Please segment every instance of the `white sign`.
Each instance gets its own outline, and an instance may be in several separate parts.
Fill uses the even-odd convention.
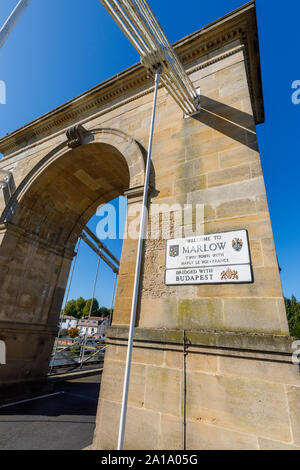
[[[228,232],[204,235],[182,239],[168,240],[166,254],[166,285],[193,284],[239,283],[248,282],[252,282],[252,274],[248,239],[248,235],[246,230]]]
[[[184,285],[203,284],[238,283],[252,283],[252,273],[250,265],[231,265],[226,267],[212,267],[206,268],[184,269],[179,270],[175,269],[166,271],[166,280],[165,278],[166,285]]]

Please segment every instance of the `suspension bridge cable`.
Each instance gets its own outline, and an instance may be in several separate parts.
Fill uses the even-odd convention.
[[[76,265],[81,241],[81,237],[79,237],[77,244],[77,252],[75,247],[75,249],[76,253],[74,259],[68,286],[66,299],[64,307],[62,316],[60,316],[60,321],[58,334],[56,340],[55,349],[52,360],[50,370],[50,374],[51,374],[54,363],[56,352],[57,354],[58,341],[62,328],[62,324],[64,319],[66,307],[69,297],[70,290]]]
[[[154,14],[146,0],[99,0],[103,5],[140,55],[142,63],[148,71],[154,75],[156,70],[161,66],[161,81],[170,94],[186,115],[200,112],[200,99],[199,92],[194,87],[182,64],[176,54]]]
[[[4,44],[5,42],[12,30],[15,25],[23,12],[28,5],[30,0],[20,0],[0,30],[0,49]]]
[[[114,305],[115,301],[116,286],[117,276],[118,276],[116,272],[115,275],[113,291],[112,300],[111,308],[110,325],[108,326],[111,326],[113,314]]]
[[[97,266],[96,273],[94,281],[93,289],[92,298],[89,311],[88,320],[88,325],[91,316],[95,295],[96,286],[98,278],[100,263],[101,259],[99,255]],[[80,367],[82,367],[84,356],[85,349],[87,337],[87,330],[86,330],[81,350],[80,361]]]

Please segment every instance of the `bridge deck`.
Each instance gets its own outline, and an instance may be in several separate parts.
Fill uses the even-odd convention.
[[[0,450],[81,450],[92,443],[101,377],[99,372],[96,376],[83,377],[56,383],[52,393],[6,405],[0,408]]]

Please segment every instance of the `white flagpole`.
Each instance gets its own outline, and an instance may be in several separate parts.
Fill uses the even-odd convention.
[[[0,31],[0,48],[4,45],[5,41],[9,35],[15,25],[26,7],[28,6],[30,0],[20,0],[14,9],[9,17],[1,28]]]
[[[132,304],[130,325],[129,330],[128,345],[126,363],[124,381],[120,421],[118,443],[118,450],[123,450],[126,420],[128,397],[131,365],[133,342],[135,323],[138,297],[142,255],[147,211],[148,195],[149,181],[151,166],[151,160],[153,136],[155,119],[157,95],[161,71],[160,69],[155,71],[155,86],[153,106],[148,149],[145,180],[143,198],[143,203],[139,236],[135,277]]]

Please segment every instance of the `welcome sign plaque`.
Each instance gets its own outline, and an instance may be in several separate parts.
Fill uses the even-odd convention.
[[[181,239],[168,240],[166,250],[166,264],[165,281],[166,285],[218,284],[229,283],[253,283],[248,237],[246,229],[239,231],[225,232]]]

